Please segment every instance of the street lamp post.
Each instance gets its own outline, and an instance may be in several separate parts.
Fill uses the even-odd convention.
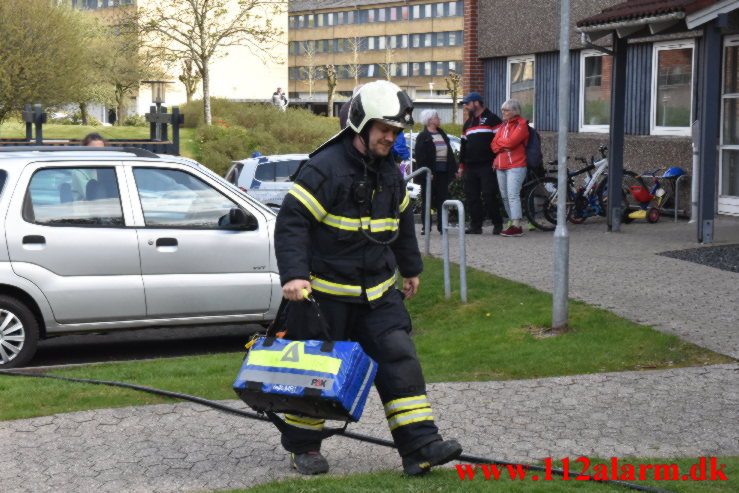
[[[149,107],[151,112],[146,118],[150,121],[152,138],[154,140],[160,141],[167,138],[165,126],[163,131],[162,126],[169,122],[168,114],[166,116],[166,107],[162,109],[162,105],[166,102],[166,85],[173,82],[158,80],[153,80],[149,81],[142,81],[143,84],[149,84],[151,87],[151,99],[154,106]]]

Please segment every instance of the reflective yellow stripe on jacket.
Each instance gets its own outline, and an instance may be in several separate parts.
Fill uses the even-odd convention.
[[[372,219],[368,217],[354,218],[329,214],[317,199],[303,187],[295,183],[288,193],[300,201],[315,218],[318,221],[338,229],[353,231],[357,231],[361,228],[372,232],[393,231],[398,230],[399,219],[393,218],[382,218]],[[407,190],[400,208],[401,212],[406,208],[409,202]]]
[[[315,276],[311,276],[311,287],[317,291],[335,295],[358,297],[362,295],[362,287],[358,285],[339,284],[322,279]],[[390,278],[377,285],[366,290],[367,297],[368,301],[373,301],[380,298],[385,292],[393,286],[397,278],[395,273]]]
[[[316,198],[296,182],[289,191],[288,193],[293,196],[302,203],[315,218],[319,222],[323,220],[327,214],[325,209]]]
[[[410,202],[409,193],[408,195],[407,187],[405,190],[405,194],[403,199],[401,202],[399,209],[401,213],[406,209]]]

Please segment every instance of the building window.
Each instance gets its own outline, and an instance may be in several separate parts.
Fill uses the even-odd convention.
[[[652,134],[663,135],[690,135],[692,96],[693,41],[683,41],[680,42],[655,43],[653,59],[651,124]]]
[[[724,49],[722,91],[722,105],[720,149],[720,191],[718,203],[719,213],[739,214],[739,36],[726,36],[724,43]]]
[[[383,50],[386,48],[386,39],[384,36],[380,36],[379,38],[378,36],[378,49]]]
[[[586,50],[581,53],[580,90],[580,132],[609,132],[610,113],[612,70],[612,57],[595,51]]]
[[[420,5],[414,5],[412,9],[412,19],[419,19],[420,17]]]
[[[436,10],[435,17],[444,17],[444,3],[437,3],[436,6]]]
[[[534,89],[535,85],[534,74],[534,56],[527,57],[509,58],[508,63],[507,94],[507,98],[517,100],[521,103],[522,117],[533,122],[534,112]]]
[[[455,2],[449,2],[449,16],[456,16],[457,14],[457,9],[456,11],[457,3]]]
[[[425,4],[427,5],[423,5],[423,11],[424,9],[423,16],[425,18],[431,18],[432,16],[432,5],[430,4]]]
[[[402,20],[408,20],[409,18],[409,8],[408,6],[405,6],[401,7],[401,16]]]
[[[382,8],[378,9],[378,21],[381,22],[385,22],[386,20],[386,9]]]
[[[407,34],[403,34],[401,38],[401,48],[408,48],[408,36]]]
[[[432,45],[432,34],[430,33],[426,33],[424,36],[424,42],[423,46],[426,47],[431,47]]]
[[[396,21],[398,20],[397,9],[399,9],[395,7],[391,7],[389,10],[390,14],[389,15],[389,20],[392,21]]]

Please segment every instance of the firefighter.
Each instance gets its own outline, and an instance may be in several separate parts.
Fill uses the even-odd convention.
[[[432,409],[426,395],[423,374],[411,337],[411,319],[402,301],[416,294],[423,265],[416,240],[413,213],[403,178],[390,153],[399,132],[413,124],[411,99],[396,85],[385,80],[365,84],[351,102],[347,127],[315,151],[301,169],[278,214],[275,233],[275,250],[285,299],[289,300],[284,327],[290,340],[325,339],[310,304],[302,300],[306,289],[318,300],[334,340],[354,340],[379,364],[375,383],[406,474],[418,475],[458,457],[463,449],[457,441],[442,439],[435,424]],[[286,413],[287,427],[283,427],[282,444],[291,455],[291,463],[301,474],[320,474],[328,471],[329,464],[320,452],[324,420]],[[395,289],[397,272],[402,276],[402,290]]]

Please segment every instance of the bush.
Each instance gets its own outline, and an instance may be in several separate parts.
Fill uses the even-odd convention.
[[[249,141],[254,143],[255,147],[248,152],[258,151],[265,155],[295,153],[309,153],[338,132],[338,119],[318,116],[303,108],[288,108],[286,112],[281,112],[270,104],[231,102],[225,99],[213,98],[211,102],[213,123],[213,127],[228,128],[240,127],[246,131]],[[181,110],[185,117],[185,127],[199,127],[203,124],[202,99],[182,106]]]
[[[78,111],[70,115],[50,119],[50,123],[64,125],[82,125],[82,115],[80,111]],[[102,124],[99,120],[88,114],[88,119],[87,126],[99,126]]]
[[[122,124],[125,126],[148,126],[149,124],[143,115],[134,114],[136,115],[129,115],[124,119]]]
[[[244,128],[239,126],[213,126],[201,125],[198,129],[198,138],[201,145],[201,155],[198,160],[204,165],[220,175],[225,175],[233,160],[246,159],[256,148],[256,143]]]

